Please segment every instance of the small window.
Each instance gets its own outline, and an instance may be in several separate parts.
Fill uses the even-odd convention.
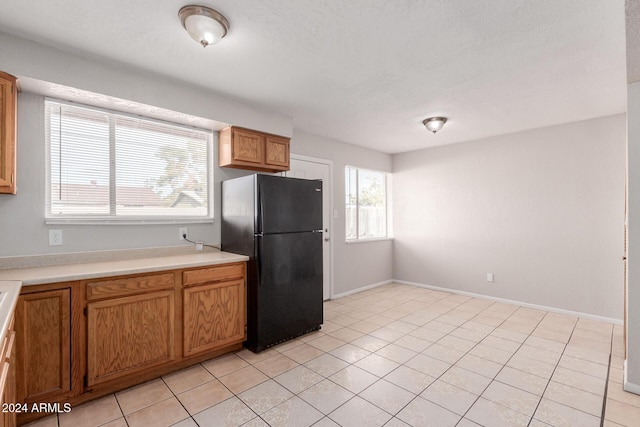
[[[346,240],[377,239],[387,237],[387,173],[355,168],[347,166],[345,170],[346,218]]]
[[[45,104],[45,118],[47,153],[47,196],[46,217],[49,222],[117,221],[144,222],[185,222],[212,221],[211,185],[212,179],[211,154],[213,132],[146,118],[56,100],[46,99]]]

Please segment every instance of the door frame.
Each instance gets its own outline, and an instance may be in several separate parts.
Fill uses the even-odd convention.
[[[333,195],[334,191],[334,187],[333,183],[334,179],[333,168],[333,163],[331,160],[291,153],[289,158],[296,160],[320,164],[328,166],[329,170],[329,178],[330,180],[327,186],[329,193],[329,254],[329,270],[330,274],[329,281],[329,300],[333,300],[334,295],[334,220],[336,213],[333,208],[334,202]]]

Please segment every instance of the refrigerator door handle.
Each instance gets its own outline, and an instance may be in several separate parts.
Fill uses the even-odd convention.
[[[258,207],[258,217],[260,222],[261,223],[257,224],[259,228],[258,229],[259,232],[262,233],[265,231],[264,228],[264,222],[263,211],[264,213],[263,204],[263,200],[259,191],[258,189],[259,206]]]
[[[261,278],[262,276],[262,263],[263,243],[262,234],[259,234],[255,236],[257,240],[257,254],[256,259],[258,278],[258,285],[259,287],[262,282]]]

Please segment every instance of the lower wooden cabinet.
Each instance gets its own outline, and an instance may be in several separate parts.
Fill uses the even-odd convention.
[[[8,409],[12,409],[10,406],[16,403],[16,379],[15,368],[16,358],[15,351],[16,347],[15,342],[15,332],[10,320],[10,325],[5,337],[0,337],[2,340],[2,347],[0,351],[0,403],[5,410],[5,404],[9,405]],[[16,425],[16,411],[4,410],[0,417],[0,427],[12,427]]]
[[[17,391],[18,403],[39,403],[70,393],[71,387],[71,319],[70,288],[24,294],[20,296],[15,311],[16,344]]]
[[[183,299],[184,317],[183,323],[184,327],[184,355],[190,355],[198,353],[244,339],[245,333],[245,287],[243,278],[231,281],[202,285],[184,289]]]
[[[83,281],[23,287],[15,312],[16,350],[16,403],[66,403],[74,405],[114,392],[242,347],[242,343],[246,338],[246,268],[244,262],[143,274],[109,277]],[[47,414],[18,414],[18,423],[25,423]],[[4,366],[0,363],[0,376]]]
[[[173,291],[162,291],[128,297],[88,303],[87,308],[87,385],[91,386],[169,362],[174,360],[174,318],[175,304]]]

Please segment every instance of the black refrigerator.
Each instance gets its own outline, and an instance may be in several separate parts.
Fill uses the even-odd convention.
[[[323,321],[322,182],[318,180],[308,180],[270,175],[255,174],[222,182],[222,205],[221,246],[222,250],[249,256],[247,272],[247,338],[244,346],[256,353],[271,346],[320,328]]]

